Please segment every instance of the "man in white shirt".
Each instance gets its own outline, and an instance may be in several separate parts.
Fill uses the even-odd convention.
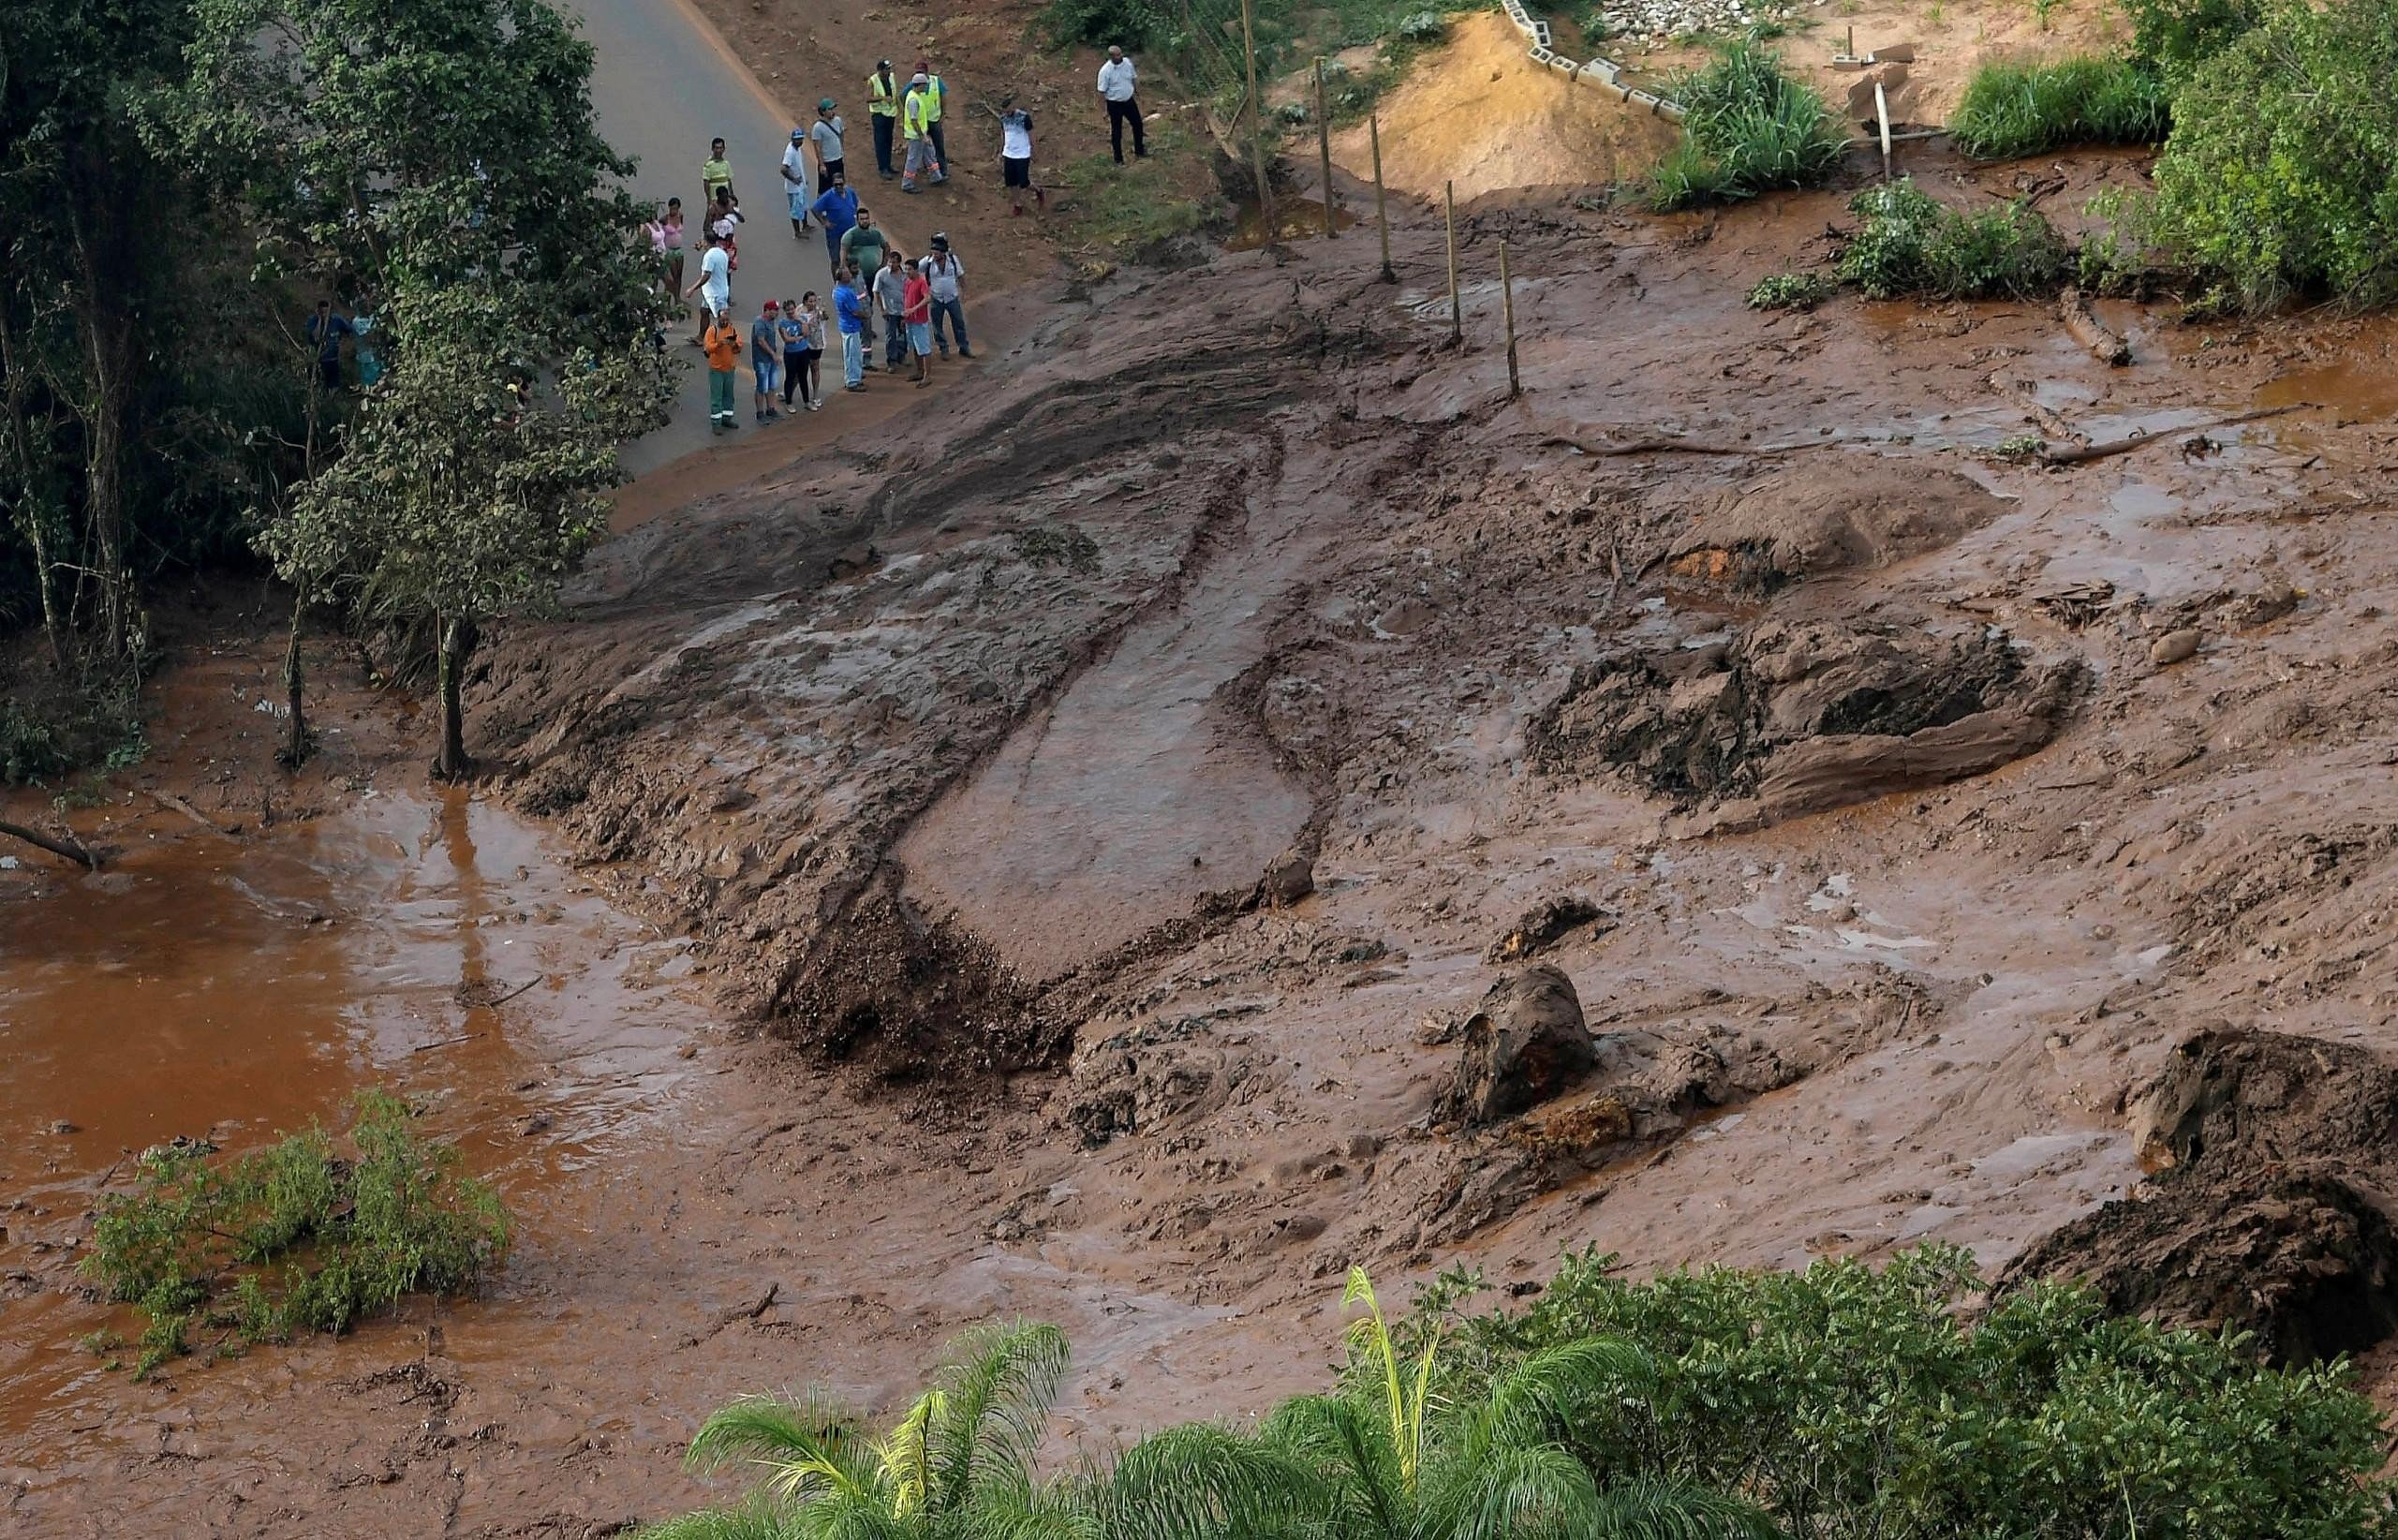
[[[1112,144],[1116,164],[1123,164],[1123,128],[1128,120],[1131,126],[1135,157],[1146,157],[1146,148],[1142,118],[1136,96],[1136,67],[1118,45],[1110,45],[1108,58],[1099,70],[1097,87],[1106,103],[1110,125]]]
[[[729,316],[731,305],[729,280],[730,264],[728,253],[712,228],[704,233],[706,250],[702,261],[700,276],[684,292],[684,298],[704,291],[702,321],[704,326],[712,315]]]
[[[950,342],[944,323],[955,332],[958,356],[972,359],[966,323],[963,316],[960,282],[964,272],[962,264],[952,252],[946,233],[937,232],[930,238],[930,253],[917,262],[918,270],[926,277],[931,292],[931,331],[944,361],[949,357]]]
[[[792,229],[795,238],[803,236],[808,230],[807,210],[817,194],[812,190],[807,166],[807,128],[795,126],[781,159],[781,175],[785,183]]]

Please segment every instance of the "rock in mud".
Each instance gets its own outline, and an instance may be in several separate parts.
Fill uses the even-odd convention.
[[[1526,745],[1535,769],[1580,777],[1620,769],[1690,814],[1674,832],[1687,836],[1760,827],[1793,816],[1981,774],[2040,748],[2052,738],[2079,696],[2084,673],[2078,661],[2035,664],[1994,628],[1944,641],[1899,629],[1871,630],[1832,624],[1764,621],[1745,629],[1718,659],[1676,649],[1619,655],[1578,670],[1562,697],[1530,724]]]
[[[1485,954],[1487,963],[1501,964],[1522,960],[1550,949],[1586,926],[1591,927],[1584,939],[1593,939],[1613,927],[1613,918],[1583,896],[1570,896],[1547,899],[1525,912]]]
[[[2198,652],[2201,635],[2196,629],[2184,628],[2168,633],[2156,639],[2150,646],[2149,655],[2152,663],[2160,667],[2169,666],[2186,660]]]
[[[2217,1029],[2186,1040],[2138,1102],[2132,1129],[2149,1163],[2167,1166],[2154,1181],[2051,1234],[2010,1267],[2006,1282],[2054,1276],[2084,1278],[2118,1310],[2153,1313],[2171,1324],[2254,1332],[2259,1352],[2275,1363],[2299,1363],[2374,1346],[2398,1329],[2398,1235],[2379,1197],[2398,1172],[2398,1069],[2353,1046],[2272,1033]]]
[[[1275,861],[1262,876],[1258,892],[1258,901],[1265,906],[1284,907],[1297,902],[1314,891],[1314,865],[1312,857],[1301,851],[1293,851]]]
[[[2006,512],[2006,501],[1957,472],[1877,461],[1868,465],[1796,468],[1723,495],[1700,511],[1688,534],[1669,550],[1665,558],[1674,576],[1759,597],[1812,575],[1852,568],[1876,568],[1945,547]]]
[[[1574,985],[1562,971],[1549,965],[1532,965],[1494,983],[1464,1027],[1459,1062],[1437,1114],[1442,1120],[1482,1126],[1515,1115],[1566,1090],[1591,1068],[1596,1055]]]

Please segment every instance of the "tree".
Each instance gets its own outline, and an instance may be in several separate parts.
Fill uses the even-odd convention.
[[[456,780],[469,770],[463,739],[463,678],[483,623],[504,616],[554,614],[560,582],[605,527],[608,491],[621,481],[614,447],[660,422],[671,392],[664,374],[644,341],[604,353],[580,348],[544,373],[536,363],[547,331],[494,285],[404,290],[388,306],[395,340],[387,375],[359,408],[345,454],[299,491],[289,515],[268,528],[261,540],[284,577],[313,600],[347,602],[359,616],[430,627],[435,642],[440,704],[437,777]]]
[[[820,1395],[745,1397],[710,1416],[689,1446],[691,1466],[711,1471],[736,1462],[754,1462],[767,1473],[763,1488],[744,1506],[691,1516],[651,1533],[662,1540],[733,1540],[774,1536],[906,1540],[1006,1535],[1018,1540],[1088,1540],[1097,1531],[1062,1488],[1044,1488],[1031,1476],[1031,1459],[1069,1356],[1067,1340],[1056,1326],[1020,1322],[978,1327],[954,1343],[936,1387],[924,1392],[882,1435],[869,1432],[860,1418]]]

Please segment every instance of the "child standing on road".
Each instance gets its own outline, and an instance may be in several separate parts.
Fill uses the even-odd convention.
[[[927,356],[931,350],[931,323],[932,304],[930,286],[921,269],[910,269],[904,282],[903,310],[910,348],[915,359],[914,383],[920,388],[929,383]]]
[[[761,424],[780,417],[774,404],[781,360],[780,307],[777,300],[767,299],[750,332],[751,361],[753,375],[753,412],[755,421]]]
[[[734,378],[741,337],[727,310],[713,310],[702,339],[709,369],[711,432],[720,434],[738,428],[733,413]]]

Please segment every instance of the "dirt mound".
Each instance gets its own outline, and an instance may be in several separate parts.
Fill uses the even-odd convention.
[[[1503,14],[1489,12],[1456,16],[1445,44],[1424,56],[1401,84],[1378,103],[1384,177],[1388,188],[1439,200],[1444,181],[1453,181],[1459,202],[1509,188],[1552,185],[1594,186],[1641,172],[1676,138],[1673,126],[1588,84],[1575,83],[1530,60],[1524,40]],[[1372,175],[1369,129],[1360,125],[1333,134],[1333,155],[1342,170],[1364,181]]]
[[[2214,1031],[2185,1041],[2141,1100],[2135,1127],[2150,1161],[2169,1162],[2162,1177],[2054,1233],[2017,1262],[2008,1280],[2067,1275],[2090,1281],[2116,1310],[2154,1313],[2175,1324],[2254,1332],[2259,1351],[2275,1363],[2303,1362],[2371,1347],[2398,1329],[2398,1239],[2380,1196],[2391,1175],[2389,1140],[2398,1129],[2398,1070],[2354,1047],[2270,1033]]]
[[[1486,1124],[1515,1115],[1560,1094],[1591,1069],[1595,1058],[1579,1000],[1568,976],[1550,965],[1537,964],[1505,976],[1489,987],[1479,1008],[1465,1023],[1461,1051],[1453,1082],[1436,1115],[1469,1124]]]
[[[1706,809],[1683,833],[1757,827],[1797,815],[1982,773],[2041,747],[2052,737],[2079,691],[2080,666],[2029,664],[2004,632],[1985,629],[1950,641],[1828,624],[1766,621],[1748,628],[1732,642],[1609,659],[1577,672],[1562,697],[1534,721],[1527,736],[1531,759],[1547,773],[1581,777],[1618,768],[1685,810]]]
[[[1810,467],[1788,471],[1724,494],[1699,513],[1688,536],[1667,553],[1671,574],[1760,597],[1810,575],[1851,568],[1879,568],[1946,546],[2006,511],[2005,501],[1959,472],[1878,461],[1851,466],[1845,460],[1834,472]]]

